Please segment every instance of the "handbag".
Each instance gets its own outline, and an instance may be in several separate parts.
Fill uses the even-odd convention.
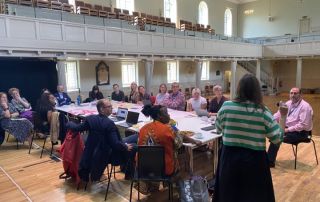
[[[188,180],[181,181],[179,182],[179,186],[180,198],[181,202],[208,202],[210,198],[209,197],[207,180],[200,176],[193,176]]]

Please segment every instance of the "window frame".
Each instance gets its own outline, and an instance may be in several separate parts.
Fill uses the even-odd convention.
[[[66,86],[67,92],[75,92],[79,90],[80,88],[80,84],[79,79],[80,81],[79,69],[79,65],[78,61],[66,61],[65,64],[65,72]],[[68,73],[68,63],[75,63],[75,77],[77,78],[73,78],[69,79],[72,80],[76,79],[76,88],[70,88],[69,84],[68,86],[69,81],[68,83],[69,78]]]
[[[228,8],[225,10],[224,17],[224,35],[230,37],[232,36],[232,31],[233,33],[232,26],[233,26],[232,23],[232,13],[230,8]]]
[[[138,62],[136,61],[122,61],[121,64],[121,76],[122,86],[123,88],[127,87],[131,87],[130,86],[132,82],[136,82],[138,86],[138,80],[139,82],[138,75]],[[125,82],[124,77],[124,65],[127,65],[127,68],[129,64],[134,64],[134,70],[135,68],[134,72],[135,70],[134,78],[133,80],[129,78],[128,77],[128,81]]]
[[[206,26],[209,24],[209,17],[208,19],[209,13],[208,6],[206,2],[205,1],[201,1],[199,4],[198,9],[198,23],[201,24],[202,24]],[[206,17],[205,15],[206,13]],[[204,9],[206,10],[203,10]],[[202,13],[203,12],[205,13]]]
[[[202,62],[201,81],[208,80],[210,80],[210,62],[208,61],[204,61]],[[205,63],[206,70],[205,77],[203,77],[203,75],[204,67],[203,69],[204,65]]]
[[[129,12],[131,15],[134,10],[135,6],[134,7],[135,1],[133,0],[116,0],[116,7],[119,8],[129,10]],[[131,7],[132,8],[128,7],[128,1],[129,2],[130,2],[129,4],[132,4]]]
[[[177,61],[167,61],[167,83],[170,83],[179,82],[179,62]],[[170,80],[168,79],[171,79],[171,76],[168,75],[170,74],[169,70],[170,72],[169,67],[170,69],[169,65],[170,63],[173,64],[175,64],[176,72],[175,79]]]
[[[163,5],[163,16],[167,18],[170,18],[171,20],[171,22],[176,23],[177,21],[177,0],[164,0],[163,3],[164,7]],[[168,11],[168,15],[167,13]]]

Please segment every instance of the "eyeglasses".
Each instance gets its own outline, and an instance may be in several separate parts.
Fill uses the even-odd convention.
[[[112,108],[112,105],[106,105],[108,106],[103,106],[103,108]]]
[[[300,94],[299,92],[290,92],[291,95],[295,95]]]

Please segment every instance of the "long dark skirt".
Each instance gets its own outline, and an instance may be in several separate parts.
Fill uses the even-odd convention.
[[[259,151],[238,147],[227,146],[223,145],[220,156],[216,179],[214,201],[223,202],[274,202],[275,200],[273,187],[271,174],[268,162],[266,151]]]
[[[17,138],[19,142],[24,142],[31,134],[31,130],[33,129],[33,125],[29,120],[25,119],[2,119],[1,124],[2,128],[6,130],[16,138]]]

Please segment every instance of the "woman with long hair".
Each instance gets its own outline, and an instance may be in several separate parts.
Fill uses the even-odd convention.
[[[49,132],[50,125],[51,121],[52,114],[55,110],[55,97],[50,93],[43,93],[40,98],[40,99],[36,108],[37,113],[38,113],[42,123],[41,130],[43,132]]]
[[[215,197],[214,201],[229,202],[233,201],[260,202],[271,202],[275,201],[272,180],[268,161],[266,153],[266,138],[276,144],[281,142],[283,131],[273,117],[270,111],[265,107],[261,93],[260,84],[256,77],[250,74],[245,74],[239,82],[235,99],[231,101],[225,101],[217,115],[216,124],[217,132],[222,134],[222,147],[219,160],[215,188]],[[287,113],[283,113],[284,118]]]
[[[103,94],[102,93],[101,91],[100,93],[99,87],[96,85],[95,84],[92,88],[92,91],[89,92],[89,97],[90,101],[94,101],[99,100],[104,98]]]

